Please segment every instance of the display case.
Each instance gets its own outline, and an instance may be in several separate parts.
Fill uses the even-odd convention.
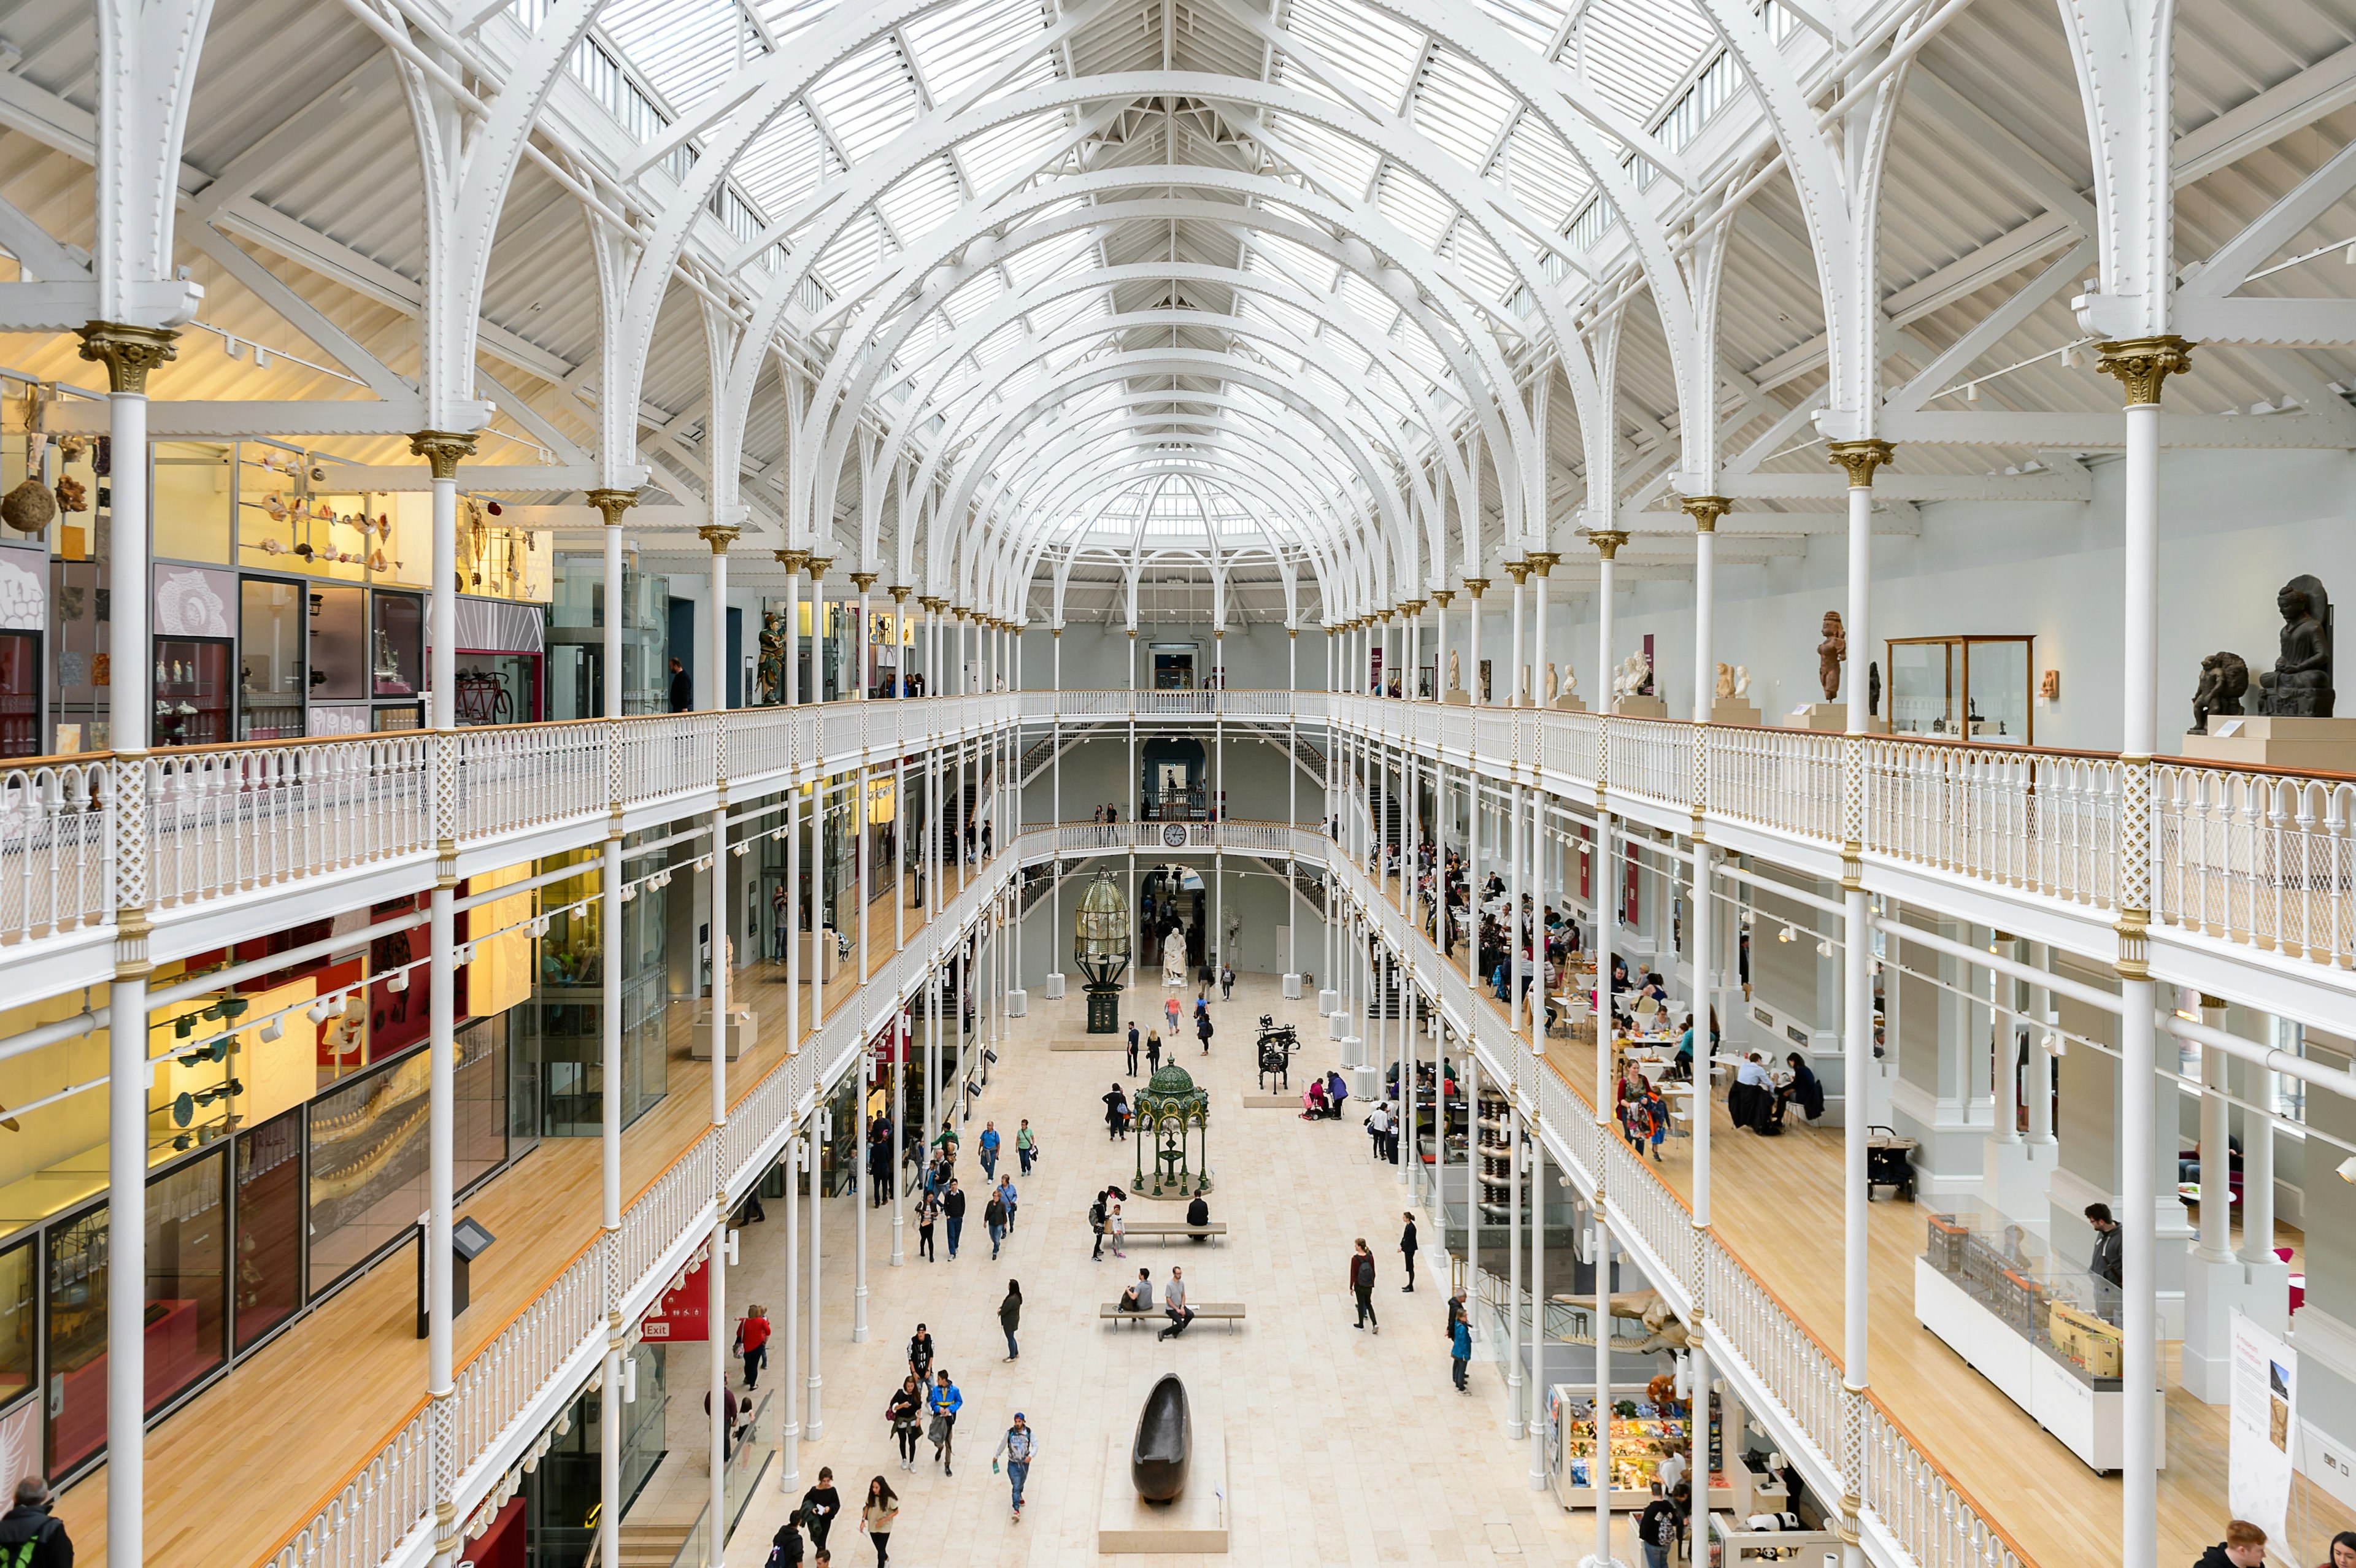
[[[363,699],[369,696],[369,672],[365,591],[356,587],[319,585],[308,591],[309,662],[309,700],[314,704]]]
[[[379,699],[414,698],[423,688],[424,604],[422,596],[380,591],[372,594],[371,659],[372,695]]]
[[[2023,744],[2033,743],[2033,708],[2029,699],[2034,637],[2020,635],[1895,638],[1887,642],[1888,712],[1891,733]]]
[[[2108,1472],[2122,1463],[2127,1401],[2120,1375],[2120,1297],[2116,1286],[2058,1258],[2036,1232],[1983,1205],[1966,1201],[1928,1217],[1926,1246],[1916,1264],[1915,1308],[1917,1318],[2093,1468]],[[2155,1389],[2148,1410],[2165,1461],[2161,1394]]]
[[[1684,1407],[1665,1408],[1647,1402],[1623,1399],[1613,1404],[1608,1455],[1611,1505],[1614,1509],[1641,1509],[1661,1494],[1658,1468],[1672,1454],[1689,1455],[1691,1445],[1688,1413]],[[1558,1497],[1566,1508],[1586,1508],[1592,1504],[1596,1438],[1592,1394],[1557,1385],[1549,1396],[1549,1417],[1559,1438],[1555,1477]]]
[[[226,638],[157,637],[155,642],[153,740],[157,746],[219,744],[230,739],[231,697],[229,676],[232,643]]]
[[[297,738],[305,732],[308,634],[306,586],[299,581],[248,577],[240,581],[238,740],[264,741]]]
[[[31,757],[42,753],[40,709],[42,690],[41,634],[31,631],[0,631],[0,758]]]

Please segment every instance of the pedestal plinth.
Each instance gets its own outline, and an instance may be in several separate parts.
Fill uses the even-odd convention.
[[[2185,735],[2181,753],[2192,760],[2308,771],[2356,772],[2356,719],[2314,719],[2249,715],[2210,718],[2206,733]]]
[[[1226,1456],[1223,1435],[1197,1424],[1183,1494],[1170,1503],[1150,1503],[1138,1497],[1130,1475],[1128,1439],[1119,1436],[1108,1442],[1100,1498],[1097,1548],[1100,1554],[1224,1554],[1229,1552]]]

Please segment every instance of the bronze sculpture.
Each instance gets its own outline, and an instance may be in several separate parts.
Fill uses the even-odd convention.
[[[1846,657],[1847,642],[1839,612],[1826,612],[1821,628],[1822,638],[1818,646],[1820,685],[1826,703],[1837,700],[1839,689],[1841,664]]]
[[[1191,1460],[1191,1413],[1183,1383],[1175,1373],[1165,1373],[1157,1381],[1141,1409],[1132,1445],[1131,1467],[1132,1481],[1141,1498],[1150,1502],[1170,1502],[1182,1495]]]
[[[2295,577],[2277,592],[2276,604],[2285,623],[2279,636],[2279,656],[2273,668],[2259,677],[2255,709],[2262,715],[2329,719],[2333,713],[2332,659],[2329,599],[2319,581],[2309,573]]]
[[[756,668],[756,681],[760,701],[765,705],[782,703],[786,656],[786,638],[781,625],[783,612],[771,611],[765,618],[758,638],[758,661]]]
[[[2187,734],[2205,734],[2211,716],[2240,716],[2244,711],[2241,700],[2249,688],[2249,672],[2245,662],[2238,654],[2222,650],[2202,659],[2200,678],[2192,701],[2193,721]]]

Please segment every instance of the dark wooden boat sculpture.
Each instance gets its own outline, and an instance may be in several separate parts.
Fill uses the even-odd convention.
[[[1191,1458],[1192,1435],[1190,1409],[1184,1385],[1175,1373],[1165,1373],[1153,1387],[1141,1412],[1132,1447],[1131,1468],[1133,1484],[1141,1497],[1149,1501],[1164,1502],[1175,1499],[1183,1491]]]

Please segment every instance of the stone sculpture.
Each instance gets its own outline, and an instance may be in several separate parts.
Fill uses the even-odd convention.
[[[1183,988],[1185,983],[1186,972],[1186,943],[1182,932],[1174,926],[1165,936],[1162,959],[1164,985],[1168,987]]]
[[[1139,1496],[1149,1502],[1171,1502],[1182,1495],[1191,1460],[1192,1434],[1190,1407],[1183,1381],[1174,1373],[1164,1373],[1151,1390],[1140,1415],[1132,1445],[1131,1478]]]
[[[1847,642],[1839,612],[1827,612],[1823,618],[1820,641],[1817,651],[1819,657],[1819,680],[1826,703],[1837,700],[1840,680],[1840,667],[1847,655]]]
[[[1567,698],[1576,696],[1578,684],[1574,667],[1566,666],[1564,669],[1563,694]]]
[[[2239,655],[2222,649],[2202,659],[2200,678],[2192,699],[2193,721],[2187,734],[2205,734],[2211,716],[2241,716],[2244,712],[2242,699],[2249,689],[2249,673],[2246,663]]]
[[[1738,699],[1746,699],[1751,677],[1747,666],[1736,666],[1734,675],[1734,684],[1732,695]]]
[[[1456,651],[1451,651],[1448,657],[1447,677],[1447,690],[1456,691],[1462,689],[1460,675],[1460,656]]]
[[[1869,717],[1878,717],[1878,709],[1882,689],[1881,677],[1878,661],[1870,661],[1869,665]]]
[[[1732,698],[1734,692],[1734,682],[1731,668],[1726,662],[1719,661],[1716,666],[1715,697],[1721,699]]]
[[[1545,700],[1549,705],[1553,704],[1559,693],[1559,682],[1556,663],[1548,661],[1546,667]]]
[[[2259,676],[2254,707],[2259,714],[2282,717],[2329,718],[2333,715],[2332,655],[2329,599],[2319,581],[2308,573],[2293,578],[2277,592],[2276,604],[2285,624],[2279,636],[2279,656],[2272,669]]]

